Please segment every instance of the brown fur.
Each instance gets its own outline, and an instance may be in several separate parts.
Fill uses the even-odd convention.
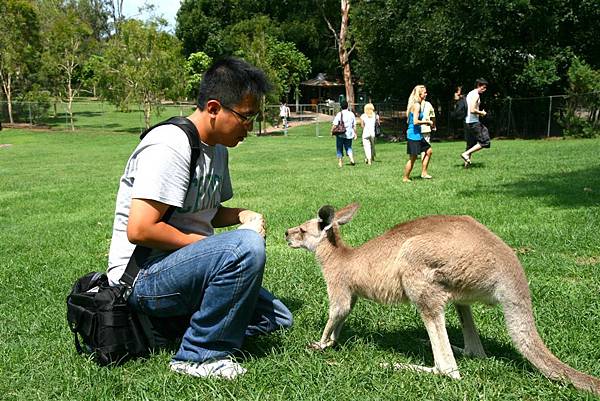
[[[509,333],[517,349],[548,378],[572,383],[575,387],[600,395],[600,380],[571,368],[556,358],[546,347],[539,336],[534,321],[530,294],[525,273],[513,250],[498,237],[470,216],[429,216],[399,224],[380,236],[355,249],[348,246],[340,238],[339,225],[347,223],[358,209],[359,204],[351,204],[335,213],[330,205],[320,208],[319,217],[286,231],[286,238],[290,246],[296,248],[302,247],[316,253],[326,282],[329,301],[329,318],[320,341],[312,344],[312,348],[323,349],[336,343],[343,324],[358,296],[386,304],[412,301],[419,310],[430,340],[434,356],[435,367],[395,364],[396,368],[424,371],[446,375],[456,379],[460,376],[445,327],[445,307],[450,302],[454,303],[462,326],[465,354],[484,357],[485,353],[473,321],[470,304],[476,302],[502,305]]]

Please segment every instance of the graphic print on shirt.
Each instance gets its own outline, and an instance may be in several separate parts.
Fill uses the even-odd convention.
[[[199,183],[198,177],[194,176],[191,184],[182,207],[177,210],[178,213],[194,213],[200,210],[210,209],[218,207],[221,201],[221,190],[223,182],[223,177],[215,174],[204,175]]]

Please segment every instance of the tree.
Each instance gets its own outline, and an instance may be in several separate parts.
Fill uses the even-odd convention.
[[[277,102],[288,95],[291,90],[298,91],[300,81],[306,77],[310,70],[310,62],[306,56],[299,52],[293,43],[280,41],[278,37],[280,32],[278,27],[266,16],[256,16],[228,27],[224,32],[224,48],[231,49],[231,53],[244,58],[253,64],[264,70],[275,88],[269,100],[273,102]]]
[[[208,70],[213,61],[211,57],[202,52],[197,52],[191,54],[187,59],[185,66],[187,79],[186,80],[186,92],[188,96],[192,98],[196,95],[204,73]]]
[[[120,34],[120,27],[121,23],[125,20],[123,13],[123,4],[124,0],[105,0],[108,9],[109,14],[112,18],[113,24],[113,29],[115,34]]]
[[[279,41],[293,43],[296,49],[310,60],[313,72],[325,72],[331,75],[339,75],[339,62],[337,58],[338,50],[332,40],[331,34],[320,13],[315,13],[315,9],[324,8],[326,16],[339,14],[339,0],[281,0],[275,1],[239,0],[183,0],[177,15],[176,36],[182,41],[185,55],[201,51],[214,58],[235,53],[239,48],[232,49],[227,43],[231,43],[232,26],[252,20],[256,22],[255,17],[268,17],[269,24],[267,32]]]
[[[295,44],[288,42],[281,42],[273,38],[269,38],[268,43],[267,59],[269,66],[273,69],[275,77],[273,82],[275,86],[279,98],[287,98],[287,95],[293,92],[294,95],[298,95],[301,81],[305,79],[310,71],[310,60],[296,48]]]
[[[483,76],[491,82],[490,92],[513,96],[537,96],[547,93],[565,93],[568,83],[566,75],[571,53],[581,57],[593,66],[600,64],[599,41],[591,39],[600,36],[600,25],[591,22],[600,19],[600,10],[595,0],[550,0],[546,1],[500,0],[422,0],[415,3],[402,0],[373,0],[356,2],[351,12],[351,32],[356,44],[356,71],[364,81],[367,89],[383,98],[388,97],[404,99],[415,84],[425,83],[432,94],[449,99],[456,84],[471,85],[475,78]]]
[[[27,80],[34,64],[39,59],[39,25],[35,9],[25,0],[3,0],[0,4],[0,78],[2,85],[2,90],[7,101],[7,106],[9,122],[13,124],[12,102],[14,88]]]
[[[185,91],[185,72],[184,67],[185,61],[182,55],[180,42],[170,34],[160,31],[156,23],[145,23],[135,20],[126,20],[121,24],[119,33],[108,41],[103,57],[94,67],[101,77],[99,81],[99,86],[104,97],[124,110],[128,109],[130,105],[136,103],[141,105],[144,111],[145,125],[149,127],[152,110],[160,107],[163,100],[178,100]]]
[[[191,54],[200,51],[204,52],[212,57],[218,57],[223,55],[221,43],[221,34],[224,29],[236,21],[232,21],[231,12],[233,5],[231,0],[183,0],[177,13],[177,23],[175,32],[177,37],[181,40],[184,54],[189,56]]]
[[[44,34],[45,42],[44,64],[48,70],[56,75],[56,80],[62,84],[62,89],[59,89],[59,97],[66,101],[71,130],[75,130],[72,107],[74,97],[76,97],[83,81],[76,76],[89,56],[90,43],[93,39],[91,27],[79,17],[74,8],[68,6],[55,16],[48,31]]]
[[[327,25],[334,35],[338,51],[339,62],[342,67],[346,93],[346,99],[352,108],[354,104],[354,89],[352,80],[352,76],[350,64],[350,55],[356,46],[352,45],[349,49],[348,32],[350,5],[350,0],[341,0],[341,22],[339,34],[334,28],[325,14],[323,14]]]
[[[79,18],[87,23],[91,29],[92,35],[96,42],[99,42],[109,37],[111,33],[109,20],[110,16],[110,10],[108,0],[78,0],[76,9],[77,9]]]

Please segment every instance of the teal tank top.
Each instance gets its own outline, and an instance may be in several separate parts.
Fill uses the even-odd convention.
[[[409,140],[419,141],[423,138],[421,134],[421,129],[420,125],[415,125],[414,123],[413,114],[414,113],[410,112],[408,117],[408,121],[407,138]],[[419,113],[419,120],[423,120],[423,113],[421,110]]]

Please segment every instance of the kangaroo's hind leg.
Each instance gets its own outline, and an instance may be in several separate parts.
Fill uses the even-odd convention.
[[[455,304],[455,308],[458,314],[462,328],[464,343],[464,349],[452,347],[467,356],[482,357],[486,357],[486,355],[478,333],[474,323],[472,312],[470,305]]]
[[[443,305],[442,307],[431,308],[426,306],[423,308],[420,307],[421,316],[426,328],[430,341],[434,357],[434,367],[427,367],[418,365],[404,364],[394,364],[394,369],[403,369],[419,371],[445,375],[455,379],[461,379],[460,374],[454,357],[445,326],[445,318]]]

